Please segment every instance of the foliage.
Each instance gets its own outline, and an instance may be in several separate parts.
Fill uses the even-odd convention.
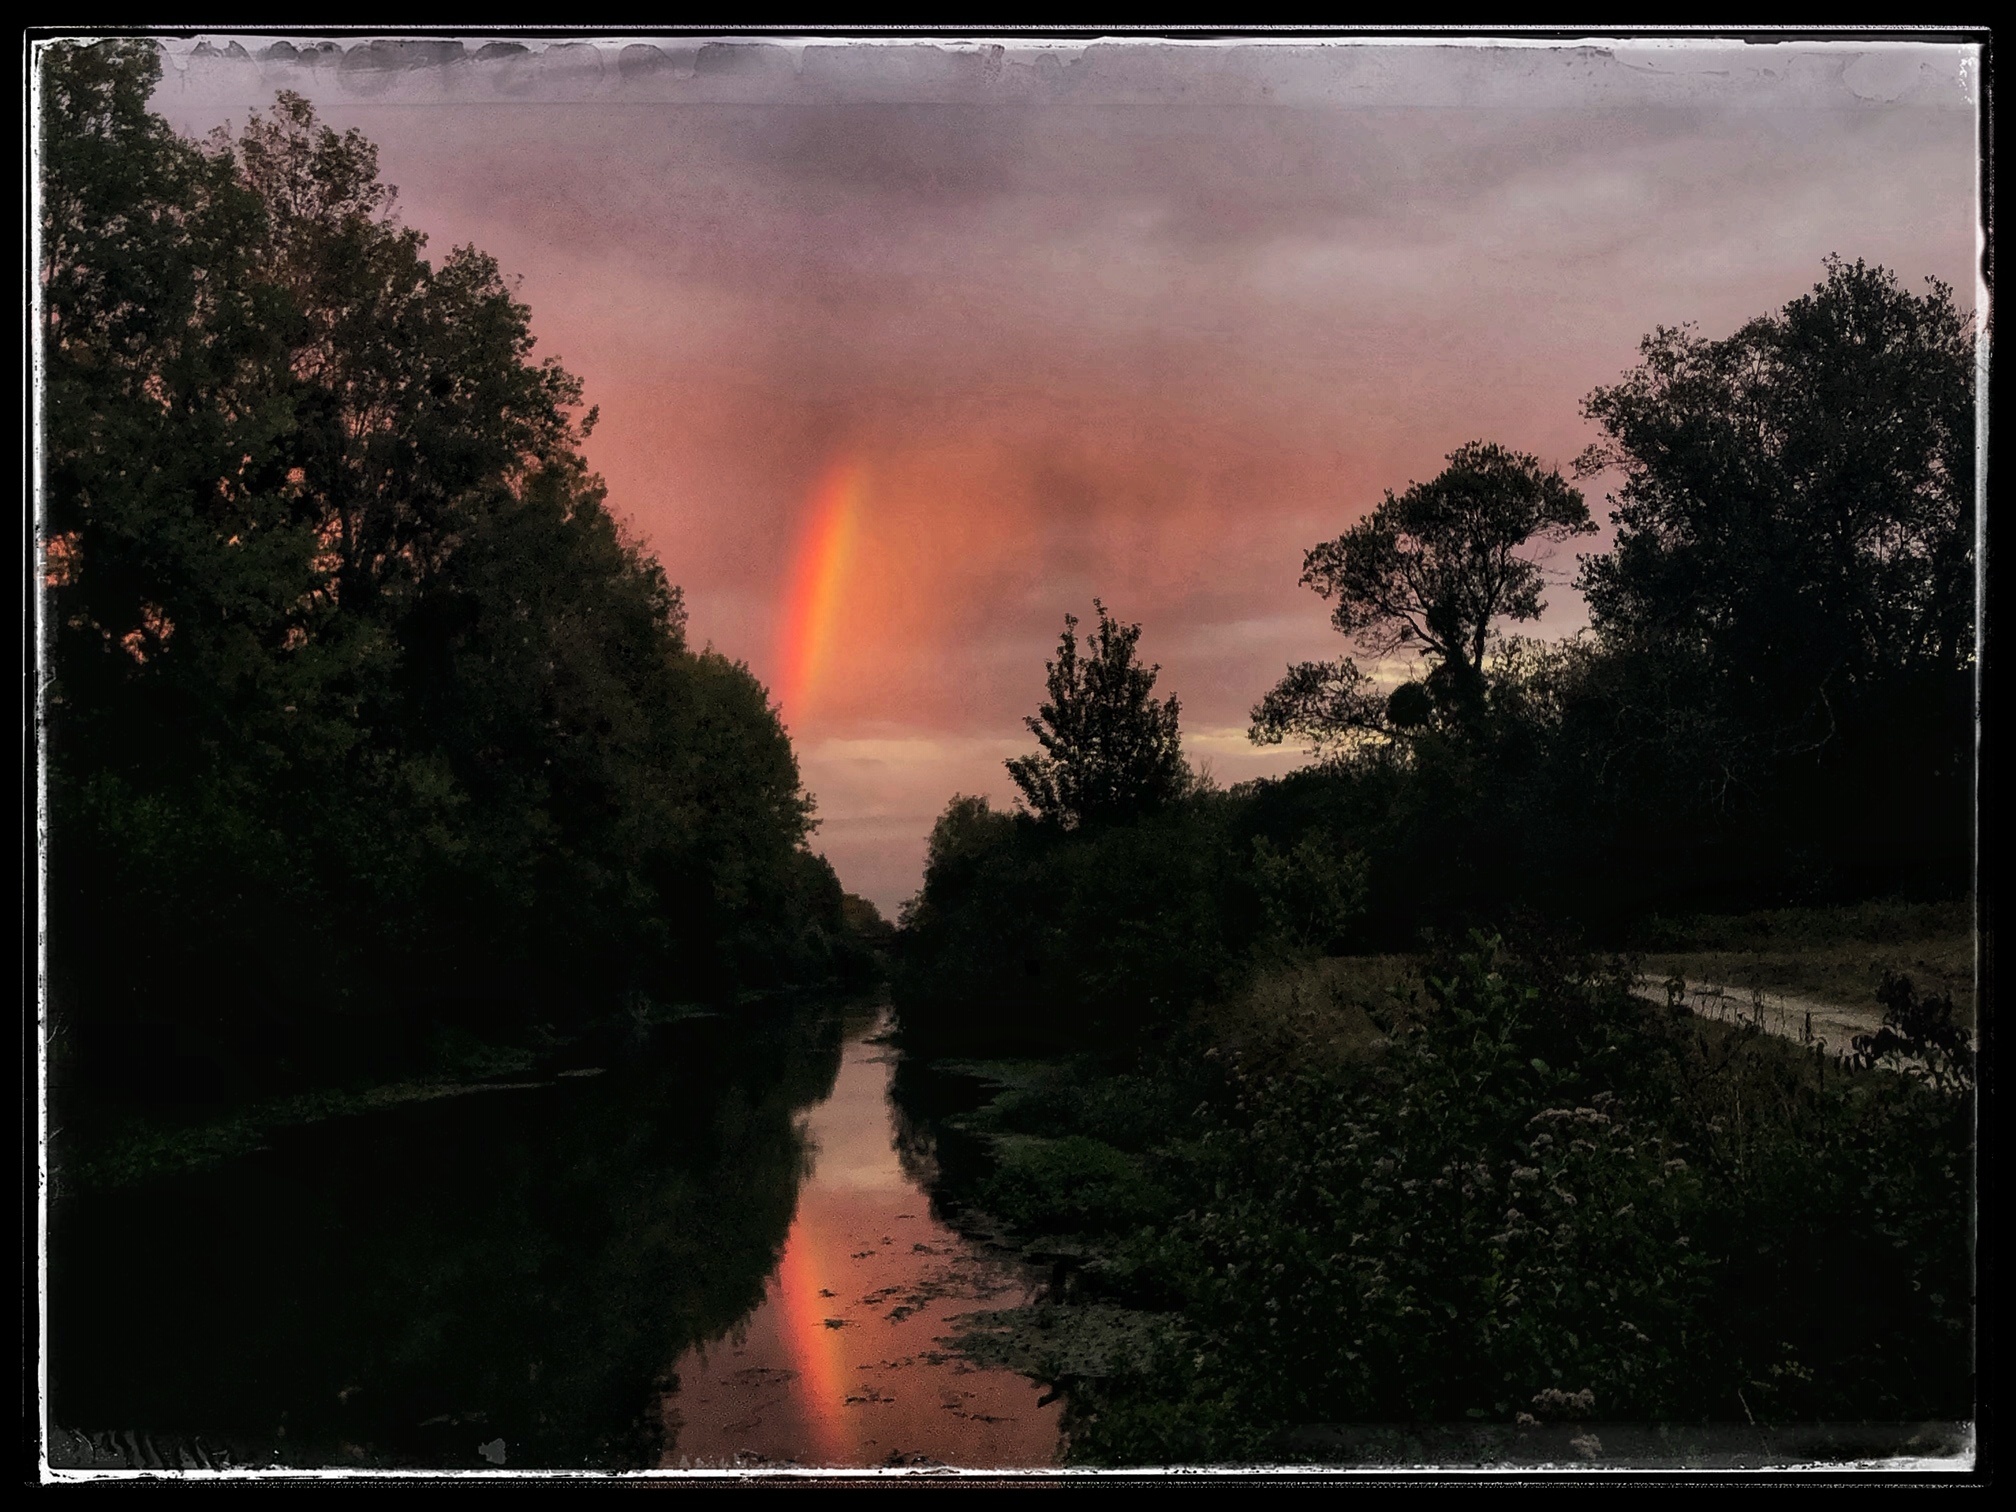
[[[983,797],[955,796],[933,828],[922,888],[903,910],[893,998],[907,1046],[925,1054],[993,1055],[1087,1049],[1124,1054],[1171,1029],[1197,1004],[1225,996],[1258,966],[1317,956],[1352,942],[1364,918],[1369,863],[1346,833],[1267,804],[1270,788],[1196,792],[1128,822],[1063,831],[1024,813],[998,813]]]
[[[976,1198],[987,1211],[1020,1228],[1072,1233],[1107,1232],[1125,1229],[1162,1217],[1170,1200],[1141,1171],[1139,1161],[1108,1143],[1081,1135],[1071,1135],[1058,1139],[1013,1138],[1002,1146],[996,1168]]]
[[[1531,620],[1542,612],[1540,569],[1519,554],[1536,541],[1557,542],[1595,530],[1580,495],[1555,472],[1543,472],[1536,458],[1477,441],[1448,455],[1449,466],[1434,479],[1396,496],[1389,492],[1369,517],[1338,538],[1308,551],[1301,583],[1337,603],[1332,623],[1374,657],[1418,650],[1472,678],[1481,675],[1488,635],[1497,619]]]
[[[1252,869],[1270,935],[1292,954],[1321,954],[1338,944],[1362,910],[1366,884],[1366,864],[1361,854],[1340,851],[1325,837],[1313,834],[1302,836],[1290,850],[1277,849],[1263,833],[1253,836]]]
[[[1608,1408],[1655,1415],[1673,1410],[1671,1368],[1702,1290],[1703,1262],[1687,1250],[1690,1180],[1657,1130],[1643,1127],[1619,1099],[1601,1062],[1629,1053],[1611,1038],[1628,1000],[1598,984],[1543,1007],[1540,990],[1486,950],[1458,958],[1430,982],[1431,1006],[1376,1070],[1356,1083],[1320,1078],[1251,1085],[1233,1068],[1229,1097],[1200,1152],[1215,1197],[1178,1228],[1175,1241],[1191,1249],[1198,1297],[1185,1312],[1213,1320],[1206,1369],[1234,1375],[1241,1416],[1255,1423],[1508,1419],[1544,1390],[1598,1385]],[[1570,1022],[1545,1023],[1546,1006],[1567,1012]]]
[[[896,1006],[907,1046],[932,1053],[996,1054],[1013,1050],[1122,1045],[1174,1022],[1188,1006],[1220,989],[1234,974],[1252,910],[1226,841],[1227,804],[1202,794],[1127,823],[1063,832],[1023,814],[1000,814],[979,798],[956,798],[934,828],[923,888],[905,911],[902,955],[894,983]]]
[[[1376,750],[1398,730],[1413,730],[1426,723],[1429,712],[1419,694],[1397,690],[1382,701],[1372,680],[1355,662],[1347,659],[1331,662],[1304,662],[1293,665],[1252,710],[1250,737],[1255,744],[1279,744],[1290,737],[1302,742],[1318,755],[1335,756],[1369,748]],[[1418,684],[1406,683],[1402,689],[1420,689]]]
[[[1583,583],[1597,627],[1618,635],[1675,637],[1740,677],[1748,712],[1784,746],[1825,742],[1833,703],[1886,672],[1965,670],[1973,657],[1974,336],[1943,283],[1912,296],[1885,269],[1829,258],[1825,281],[1775,315],[1754,320],[1719,342],[1664,326],[1644,340],[1640,367],[1589,397],[1586,410],[1607,435],[1585,458],[1581,470],[1620,469],[1616,548],[1586,564]]]
[[[1093,600],[1100,622],[1088,638],[1086,657],[1079,656],[1076,634],[1077,618],[1067,614],[1056,660],[1046,664],[1049,699],[1025,724],[1041,745],[1042,753],[1008,760],[1007,768],[1032,812],[1044,821],[1068,829],[1134,817],[1171,801],[1185,791],[1188,776],[1178,737],[1178,700],[1173,696],[1157,701],[1152,694],[1158,667],[1142,668],[1134,658],[1142,627],[1115,623],[1099,600]]]
[[[1384,1048],[1350,1063],[1177,1044],[1124,1077],[1086,1066],[1039,1098],[1002,1099],[999,1121],[1078,1149],[1111,1123],[1087,1117],[1110,1084],[1131,1109],[1128,1168],[1148,1174],[1168,1204],[1101,1238],[1068,1293],[1086,1308],[1145,1310],[1165,1320],[1158,1354],[1056,1380],[1069,1385],[1072,1456],[1096,1463],[1218,1463],[1298,1457],[1303,1425],[1513,1423],[1523,1416],[1724,1423],[1965,1417],[1971,1413],[1969,1197],[1971,1099],[1904,1077],[1836,1068],[1824,1083],[1803,1051],[1752,1031],[1710,1027],[1631,995],[1628,972],[1549,945],[1477,937],[1427,963],[1422,988],[1388,1005]],[[1030,1195],[1026,1180],[984,1175],[977,1192],[1012,1196],[1013,1216],[1034,1237],[1088,1230],[1070,1191]],[[1080,1150],[1073,1171],[1120,1170],[1118,1153]]]
[[[1908,1076],[1923,1079],[1940,1091],[1972,1092],[1974,1083],[1972,1039],[1964,1025],[1957,1022],[1951,996],[1935,994],[1919,995],[1909,977],[1887,972],[1876,996],[1886,1011],[1876,1034],[1856,1037],[1852,1046],[1858,1062],[1866,1067],[1895,1064]]]
[[[1620,807],[1643,811],[1660,786],[1682,801],[1665,806],[1685,825],[1725,820],[1822,890],[1871,889],[1885,873],[1958,891],[1966,871],[1975,625],[1975,337],[1972,323],[1937,280],[1913,295],[1885,269],[1829,258],[1823,283],[1719,341],[1664,326],[1643,341],[1639,366],[1587,398],[1586,413],[1605,433],[1578,468],[1620,472],[1614,550],[1586,561],[1581,576],[1602,656],[1588,662],[1573,698],[1580,741],[1599,762],[1619,747],[1658,753],[1665,771],[1604,773]]]
[[[1515,618],[1538,604],[1538,569],[1507,543],[1534,516],[1554,539],[1586,530],[1574,490],[1520,471],[1551,503],[1518,517],[1493,548],[1435,556],[1397,524],[1401,504],[1444,505],[1436,484],[1417,486],[1308,558],[1303,581],[1339,598],[1336,623],[1375,655],[1416,650],[1430,669],[1386,694],[1351,660],[1295,666],[1253,709],[1254,741],[1305,740],[1320,757],[1368,865],[1368,913],[1380,938],[1401,946],[1415,927],[1471,924],[1521,906],[1614,934],[1647,914],[1830,904],[1883,895],[1953,898],[1965,889],[1972,827],[1974,334],[1943,285],[1914,296],[1883,270],[1833,259],[1815,291],[1719,340],[1666,328],[1645,339],[1640,366],[1586,401],[1605,438],[1577,463],[1582,477],[1617,474],[1615,550],[1584,558],[1579,583],[1591,602],[1592,629],[1553,644],[1491,636],[1489,589]],[[1462,563],[1512,562],[1514,581],[1483,572],[1464,590]]]
[[[566,1018],[639,990],[675,1001],[831,970],[848,952],[832,869],[804,849],[812,815],[787,737],[747,668],[687,646],[680,590],[622,530],[578,449],[592,423],[578,380],[534,350],[530,316],[492,259],[467,247],[430,262],[423,234],[399,225],[368,140],[322,127],[296,95],[201,144],[180,139],[146,108],[161,66],[151,43],[119,42],[42,49],[41,330],[48,401],[42,442],[51,816],[51,956],[60,1060],[75,1053],[95,1084],[215,1091],[359,1070],[367,1044],[397,1060],[426,1021]]]
[[[885,919],[873,901],[853,893],[844,893],[841,902],[841,914],[843,925],[856,937],[872,946],[885,946],[893,940],[896,927]]]
[[[1437,715],[1473,709],[1485,695],[1486,646],[1498,620],[1534,620],[1543,610],[1541,568],[1525,554],[1535,542],[1558,542],[1595,531],[1581,495],[1533,457],[1475,441],[1450,454],[1444,472],[1396,497],[1392,492],[1359,525],[1306,553],[1301,583],[1336,603],[1331,622],[1368,656],[1423,655],[1431,663],[1423,685],[1408,684],[1380,703],[1361,669],[1351,662],[1297,666],[1254,710],[1253,739],[1268,744],[1292,734],[1322,747],[1342,742],[1353,732],[1409,731],[1429,724]]]

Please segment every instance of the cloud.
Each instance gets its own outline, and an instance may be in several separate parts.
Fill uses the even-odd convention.
[[[175,42],[157,106],[194,133],[296,87],[332,122],[372,136],[405,215],[438,248],[474,241],[519,275],[541,345],[582,376],[603,417],[588,451],[623,512],[686,590],[694,630],[769,680],[789,547],[818,476],[844,450],[867,469],[859,569],[842,590],[844,633],[812,711],[786,710],[844,882],[889,907],[914,886],[930,821],[959,786],[1000,794],[1066,611],[1088,616],[1094,594],[1144,628],[1143,651],[1182,702],[1193,748],[1240,772],[1246,712],[1290,662],[1346,653],[1322,603],[1297,585],[1302,555],[1473,438],[1495,440],[1564,466],[1591,438],[1580,400],[1624,370],[1653,326],[1691,320],[1715,335],[1806,290],[1830,251],[1976,287],[1976,88],[1967,50],[1943,45],[1399,44],[841,44],[619,38],[564,49],[370,48],[265,57],[274,39],[244,36],[239,59]],[[1572,629],[1581,606],[1563,582],[1540,629]]]
[[[1001,763],[1033,747],[1032,739],[952,737],[933,731],[893,727],[860,736],[815,738],[799,745],[801,776],[818,801],[821,823],[812,845],[835,865],[848,889],[862,894],[891,918],[919,885],[929,830],[953,793],[988,795],[1000,808],[1012,807],[1015,791]]]

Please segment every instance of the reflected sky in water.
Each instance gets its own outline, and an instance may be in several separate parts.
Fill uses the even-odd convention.
[[[1039,1405],[1043,1389],[1018,1373],[975,1366],[946,1347],[953,1316],[991,1306],[1009,1306],[1027,1297],[1026,1277],[959,1238],[931,1216],[928,1197],[904,1174],[895,1152],[888,1095],[895,1053],[874,1042],[874,1022],[853,1025],[833,1093],[805,1117],[810,1168],[782,1256],[758,1307],[725,1337],[690,1351],[676,1363],[677,1387],[664,1399],[666,1468],[789,1463],[856,1467],[931,1462],[978,1468],[1046,1466],[1055,1463],[1059,1441],[1057,1404]]]

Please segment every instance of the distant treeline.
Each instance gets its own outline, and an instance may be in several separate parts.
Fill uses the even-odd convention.
[[[1814,291],[1720,339],[1663,327],[1642,342],[1639,364],[1584,404],[1602,439],[1574,465],[1577,479],[1610,479],[1614,543],[1578,561],[1591,629],[1551,644],[1505,634],[1542,611],[1543,548],[1597,531],[1580,491],[1533,458],[1480,442],[1458,449],[1441,475],[1386,498],[1347,532],[1308,551],[1302,582],[1335,604],[1333,623],[1367,660],[1414,669],[1394,688],[1349,658],[1294,666],[1252,711],[1255,742],[1302,741],[1318,759],[1292,775],[1222,791],[1191,778],[1179,752],[1175,700],[1149,697],[1155,671],[1132,664],[1139,628],[1102,619],[1084,659],[1069,621],[1040,716],[1028,722],[1044,753],[1009,764],[1027,803],[1013,814],[955,797],[932,833],[925,884],[909,908],[897,997],[916,1045],[1082,1045],[1172,1023],[1269,957],[1418,948],[1425,930],[1454,934],[1534,916],[1619,946],[1650,916],[1967,893],[1973,840],[1976,466],[1974,326],[1940,283],[1913,294],[1885,270],[1832,258]]]
[[[120,42],[40,53],[40,242],[50,994],[56,1052],[95,1085],[191,1089],[209,1077],[328,1076],[405,1063],[434,1030],[574,1024],[626,1002],[710,999],[860,966],[833,869],[805,847],[812,816],[787,736],[747,667],[687,644],[681,591],[617,523],[578,449],[595,419],[574,376],[533,352],[528,314],[491,258],[467,246],[430,261],[422,234],[399,224],[367,140],[321,126],[298,96],[197,144],[147,109],[161,66],[152,43]]]

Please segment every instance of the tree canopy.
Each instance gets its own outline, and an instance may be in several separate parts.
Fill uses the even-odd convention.
[[[149,42],[43,48],[40,309],[47,401],[40,453],[47,599],[52,965],[57,1000],[83,1025],[165,1017],[206,1044],[289,1039],[304,1023],[380,1005],[512,1001],[546,1019],[624,991],[702,997],[806,968],[841,934],[838,881],[805,847],[812,816],[790,744],[763,689],[741,664],[687,647],[681,591],[622,528],[578,449],[592,422],[578,379],[536,349],[530,316],[491,257],[465,246],[431,261],[424,234],[400,225],[368,140],[324,127],[297,95],[201,143],[180,138],[146,107],[162,65]]]
[[[1293,734],[1319,747],[1336,746],[1355,732],[1388,733],[1425,726],[1441,711],[1475,704],[1483,694],[1487,648],[1499,620],[1535,620],[1544,609],[1542,571],[1531,554],[1534,543],[1556,543],[1595,531],[1581,493],[1530,456],[1480,440],[1449,454],[1444,472],[1395,496],[1390,490],[1372,513],[1343,535],[1308,550],[1300,583],[1336,603],[1331,623],[1369,657],[1414,656],[1429,662],[1425,682],[1405,684],[1382,701],[1363,668],[1352,660],[1295,665],[1253,711],[1253,738],[1269,744]]]
[[[1497,619],[1532,620],[1542,612],[1540,568],[1521,553],[1534,541],[1557,542],[1595,530],[1580,494],[1533,457],[1475,441],[1448,455],[1448,467],[1428,483],[1415,483],[1397,497],[1389,490],[1370,516],[1346,533],[1307,552],[1301,583],[1337,603],[1331,622],[1373,656],[1419,651],[1471,678],[1481,674],[1489,634]]]
[[[1048,701],[1025,724],[1042,746],[1041,753],[1011,759],[1005,764],[1033,814],[1068,829],[1142,814],[1180,795],[1188,777],[1178,734],[1179,703],[1174,696],[1158,701],[1152,693],[1159,666],[1141,667],[1135,658],[1142,627],[1116,623],[1099,600],[1094,600],[1100,623],[1087,639],[1087,656],[1079,656],[1076,616],[1066,615],[1057,658],[1047,664]]]
[[[1585,409],[1604,434],[1578,464],[1584,474],[1615,470],[1615,549],[1585,562],[1582,579],[1596,640],[1569,692],[1569,735],[1622,810],[1646,810],[1648,784],[1664,791],[1659,805],[1739,828],[1751,854],[1788,856],[1813,887],[1843,888],[1911,877],[1963,886],[1970,848],[1975,642],[1976,347],[1973,321],[1936,279],[1914,294],[1885,269],[1832,257],[1812,291],[1718,339],[1663,326],[1643,340],[1639,365],[1589,396]]]
[[[1707,340],[1688,327],[1660,328],[1643,341],[1639,366],[1588,398],[1585,410],[1606,436],[1581,459],[1582,472],[1621,471],[1615,550],[1588,561],[1581,580],[1597,632],[1612,640],[1681,645],[1714,666],[1754,722],[1785,746],[1823,744],[1838,726],[1843,706],[1876,683],[1898,675],[1965,671],[1973,657],[1975,432],[1973,327],[1938,281],[1913,295],[1883,268],[1831,258],[1824,281],[1776,314],[1757,318],[1722,340]]]

